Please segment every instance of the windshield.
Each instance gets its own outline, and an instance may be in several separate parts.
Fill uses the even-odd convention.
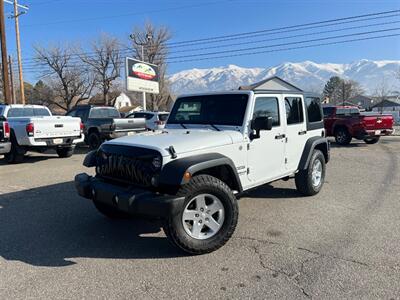
[[[248,99],[248,94],[222,94],[220,95],[209,95],[195,96],[179,98],[176,102],[168,119],[168,124],[212,124],[219,125],[242,126]]]

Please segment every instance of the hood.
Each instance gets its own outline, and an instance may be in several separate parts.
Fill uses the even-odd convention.
[[[208,130],[188,130],[170,129],[164,131],[138,134],[134,136],[127,136],[106,142],[107,144],[133,146],[152,149],[159,151],[164,156],[169,156],[168,147],[173,146],[177,154],[198,150],[217,147],[236,143],[244,139],[240,132],[227,130],[220,131]]]

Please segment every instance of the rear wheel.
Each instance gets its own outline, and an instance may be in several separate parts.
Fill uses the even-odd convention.
[[[335,139],[337,144],[342,145],[347,145],[351,143],[352,138],[347,129],[345,128],[340,127],[335,130]]]
[[[102,142],[101,139],[100,135],[97,132],[93,132],[89,134],[88,139],[88,144],[90,149],[93,150],[97,150],[100,146]]]
[[[373,137],[365,138],[364,141],[365,143],[370,144],[374,144],[378,142],[380,138],[378,135],[377,137]]]
[[[72,147],[66,147],[62,148],[57,148],[56,151],[59,157],[62,158],[67,158],[72,156],[74,151],[74,148]]]
[[[5,160],[9,163],[11,164],[20,163],[24,160],[24,156],[26,152],[23,148],[19,146],[14,135],[12,135],[11,138],[11,149],[9,153],[5,154]]]
[[[128,219],[132,217],[128,214],[119,210],[114,207],[111,206],[97,201],[93,201],[94,204],[96,208],[100,213],[108,218],[113,219]]]
[[[202,254],[212,252],[223,246],[229,239],[232,235],[236,227],[238,220],[238,206],[236,198],[230,189],[225,183],[214,177],[207,175],[200,175],[192,178],[190,182],[182,187],[178,194],[185,197],[184,205],[179,213],[171,216],[167,219],[163,228],[165,233],[172,243],[186,252],[192,254]]]
[[[297,190],[301,193],[307,196],[311,196],[317,194],[321,189],[323,185],[325,177],[325,158],[323,154],[320,150],[314,150],[307,168],[298,172],[295,177],[295,182]]]

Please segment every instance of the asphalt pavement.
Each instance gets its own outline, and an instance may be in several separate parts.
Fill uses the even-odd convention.
[[[240,202],[240,220],[234,236],[228,244],[214,253],[200,256],[188,256],[171,246],[157,223],[142,220],[124,221],[110,221],[100,215],[89,201],[77,196],[72,180],[75,174],[87,170],[82,165],[85,149],[79,149],[77,154],[67,159],[60,159],[54,154],[32,154],[21,165],[8,165],[0,161],[0,299],[42,298],[46,299],[87,298],[153,299],[168,298],[174,299],[237,298],[265,299],[274,298],[298,299],[305,298],[325,299],[366,298],[400,299],[400,137],[385,137],[376,145],[367,145],[362,142],[354,142],[348,147],[333,146],[325,184],[321,193],[314,197],[301,197],[295,190],[294,181],[278,181],[248,193]]]

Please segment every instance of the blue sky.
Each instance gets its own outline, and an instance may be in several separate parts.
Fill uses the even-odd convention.
[[[30,59],[34,55],[32,47],[35,44],[47,44],[63,42],[76,42],[84,45],[104,31],[126,41],[131,29],[136,25],[142,25],[146,20],[150,20],[156,24],[168,26],[173,34],[172,42],[176,42],[280,27],[389,10],[400,9],[400,1],[392,1],[378,0],[374,1],[324,0],[300,0],[286,1],[282,0],[248,1],[233,0],[175,1],[159,0],[153,1],[127,0],[18,0],[22,4],[27,4],[30,8],[29,12],[20,18],[23,59]],[[400,60],[400,36],[385,39],[359,42],[355,43],[262,54],[193,62],[169,64],[169,73],[191,68],[204,68],[234,64],[245,67],[268,67],[287,61],[299,61],[310,60],[318,62],[348,63],[363,58],[377,60]],[[12,20],[6,19],[8,48],[11,55],[15,53],[14,25]],[[7,16],[11,11],[13,5],[5,4]],[[400,24],[393,24],[384,28],[400,27]],[[32,74],[26,74],[31,81],[35,79]],[[375,30],[373,27],[359,31]]]

